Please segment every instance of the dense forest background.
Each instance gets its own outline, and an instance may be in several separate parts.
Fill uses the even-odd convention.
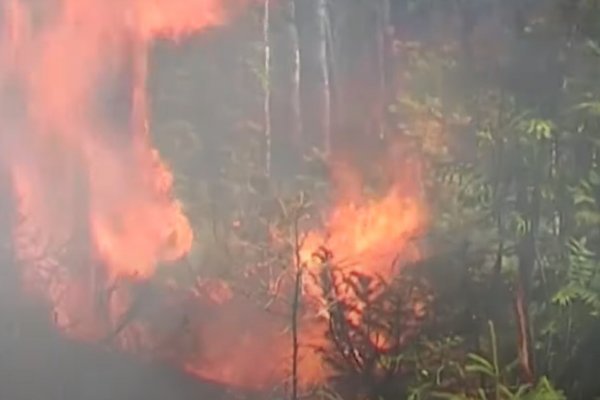
[[[418,270],[434,287],[434,316],[416,339],[386,357],[388,373],[379,376],[365,366],[340,371],[363,385],[360,392],[369,398],[467,398],[488,399],[554,398],[591,399],[600,394],[595,368],[600,362],[599,286],[600,212],[599,125],[600,3],[593,0],[531,0],[521,1],[467,0],[313,0],[266,0],[236,22],[234,29],[218,30],[177,47],[157,45],[152,68],[154,132],[158,144],[177,172],[182,197],[195,200],[192,215],[200,225],[226,236],[228,223],[235,215],[259,215],[272,198],[315,187],[325,171],[321,164],[329,155],[344,154],[367,166],[385,146],[401,137],[427,164],[423,186],[432,210],[432,225],[427,240],[431,255]],[[214,220],[206,225],[206,214]]]
[[[286,398],[369,399],[593,399],[600,396],[600,383],[595,372],[600,363],[600,72],[600,0],[261,0],[221,27],[178,43],[158,42],[152,52],[149,83],[153,140],[174,171],[177,192],[194,227],[198,242],[179,278],[190,281],[190,275],[220,278],[255,302],[267,302],[264,287],[247,285],[245,269],[251,263],[273,267],[263,261],[295,256],[293,242],[284,255],[266,247],[269,225],[293,234],[299,219],[281,210],[309,214],[328,200],[331,162],[342,158],[366,173],[365,191],[376,188],[380,177],[376,165],[396,143],[402,143],[398,158],[416,157],[423,165],[421,176],[415,176],[429,208],[429,228],[421,244],[427,255],[389,284],[368,309],[363,327],[349,325],[347,311],[333,307],[325,359],[336,374],[326,387],[307,392],[297,384],[303,373],[294,359],[291,380],[285,391]],[[415,289],[429,295],[428,314],[415,328],[403,307],[388,309],[411,298]],[[369,324],[398,336],[397,344],[382,351],[368,337]],[[295,333],[300,299],[296,290],[287,311]],[[47,332],[34,325],[28,330],[35,340]],[[0,311],[8,316],[12,306],[2,301]],[[119,97],[112,102],[117,114],[123,105]],[[10,299],[17,285],[6,285]],[[320,261],[330,262],[326,248]],[[290,282],[300,279],[291,269]]]

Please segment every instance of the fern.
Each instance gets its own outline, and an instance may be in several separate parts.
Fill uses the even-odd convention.
[[[557,291],[553,298],[553,302],[560,306],[566,306],[578,301],[591,308],[592,313],[596,314],[600,312],[600,292],[594,286],[594,281],[600,269],[600,265],[596,259],[596,254],[587,248],[586,239],[584,238],[579,240],[575,239],[571,239],[568,244],[569,252],[568,263],[569,261],[569,268],[567,274],[567,283]]]

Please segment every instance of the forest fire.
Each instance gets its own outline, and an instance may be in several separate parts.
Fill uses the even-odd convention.
[[[173,197],[173,176],[150,143],[146,94],[147,58],[152,40],[161,36],[173,39],[222,23],[228,16],[219,0],[130,0],[123,2],[100,0],[62,0],[52,1],[6,0],[3,11],[0,74],[4,102],[12,104],[13,113],[1,116],[4,127],[0,135],[3,167],[9,171],[20,214],[14,230],[14,243],[25,289],[51,304],[55,323],[67,336],[86,341],[108,343],[132,352],[164,358],[202,377],[238,387],[267,388],[288,379],[291,348],[289,321],[276,318],[232,293],[225,283],[219,286],[222,293],[215,298],[216,289],[183,289],[154,279],[159,265],[183,259],[192,247],[194,233],[180,202]],[[390,190],[369,200],[363,193],[339,196],[328,214],[323,229],[308,231],[301,252],[300,268],[307,269],[303,289],[306,304],[319,303],[301,310],[299,335],[313,346],[303,346],[299,357],[300,385],[307,386],[322,382],[327,376],[320,354],[314,347],[323,347],[330,308],[324,275],[326,261],[337,265],[344,276],[364,276],[390,283],[401,264],[419,258],[419,250],[413,241],[426,225],[426,209],[410,182],[415,176],[395,178]],[[338,295],[353,303],[352,322],[360,325],[364,306],[356,293]],[[313,255],[325,247],[334,257],[327,260]],[[361,188],[362,180],[352,173],[352,181],[342,184]],[[143,297],[145,311],[135,314]],[[256,359],[269,353],[269,359],[257,364]],[[167,338],[175,332],[180,336],[175,340]]]
[[[47,285],[46,279],[58,280],[55,284],[63,289],[93,285],[112,284],[119,278],[142,279],[152,276],[157,264],[181,258],[190,248],[193,234],[179,203],[171,197],[172,175],[151,147],[146,129],[147,115],[145,93],[147,52],[153,37],[164,35],[172,37],[220,23],[224,15],[219,3],[209,1],[149,2],[131,1],[125,4],[102,1],[86,1],[34,2],[9,0],[4,8],[3,87],[14,91],[12,102],[23,101],[23,109],[7,118],[10,124],[3,134],[3,149],[7,149],[4,159],[12,176],[22,219],[15,236],[30,242],[28,248],[22,243],[17,249],[21,258],[30,258],[36,247],[57,257],[72,257],[58,249],[72,239],[89,244],[83,256],[68,261],[58,261],[42,275],[37,265],[31,265],[26,284]],[[106,114],[107,102],[119,101],[127,114],[117,127]],[[122,73],[134,75],[129,79],[129,92],[121,93],[119,77]],[[111,99],[99,99],[98,95],[103,83],[112,87]],[[102,268],[75,268],[71,265],[87,261],[100,263]],[[56,294],[46,293],[55,304],[60,303]]]
[[[343,171],[333,175],[340,177],[338,184],[342,186],[336,205],[328,216],[325,231],[309,231],[303,244],[302,257],[310,273],[320,278],[306,281],[306,291],[315,298],[326,299],[323,289],[322,267],[323,261],[319,249],[324,248],[335,265],[340,269],[343,279],[355,276],[362,276],[374,278],[376,283],[389,283],[399,272],[398,267],[417,260],[420,256],[420,251],[416,241],[426,224],[426,212],[414,186],[417,166],[407,163],[402,167],[405,175],[396,179],[384,195],[377,198],[366,198],[361,189],[363,182],[359,174],[347,165],[343,165]],[[355,324],[361,324],[361,314],[365,305],[348,287],[344,293],[336,293],[352,305],[353,311],[350,316]],[[340,282],[332,282],[336,286],[345,286]]]
[[[328,326],[340,315],[334,315],[336,302],[347,307],[345,314],[351,329],[360,327],[366,320],[366,301],[380,296],[402,267],[421,258],[420,250],[416,240],[426,225],[426,211],[409,180],[399,180],[381,196],[367,197],[359,192],[350,198],[342,196],[335,201],[322,228],[302,232],[299,244],[299,259],[302,278],[301,303],[298,319],[298,385],[305,388],[325,383],[332,373],[324,361],[323,353],[329,346],[327,335]],[[275,315],[231,290],[226,281],[214,281],[200,289],[188,304],[194,311],[189,314],[190,332],[197,338],[196,342],[210,347],[203,350],[187,352],[183,356],[187,369],[198,376],[239,386],[261,390],[285,384],[290,378],[293,353],[289,298],[293,296],[295,273],[290,273],[273,286],[280,286],[272,294],[276,298],[271,302]],[[385,332],[377,332],[374,328],[371,344],[382,351],[392,344]],[[370,279],[367,300],[351,286],[365,279]],[[422,310],[417,310],[424,298],[416,298],[405,306],[414,307],[414,317],[419,318]],[[346,171],[357,186],[362,185],[360,175]],[[406,168],[407,176],[416,170],[410,166]],[[242,280],[243,285],[252,284],[251,280]],[[293,255],[289,260],[290,267],[294,266]],[[260,368],[255,365],[257,358],[261,359]]]

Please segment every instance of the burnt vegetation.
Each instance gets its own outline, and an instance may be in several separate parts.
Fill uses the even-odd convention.
[[[167,281],[185,288],[188,297],[177,298],[171,307],[152,311],[153,302],[141,298],[114,329],[93,345],[74,344],[56,334],[51,319],[20,292],[19,263],[11,252],[12,226],[18,223],[11,193],[2,193],[0,297],[0,397],[8,399],[211,399],[241,397],[360,400],[425,399],[487,400],[558,399],[589,400],[599,396],[600,330],[600,2],[593,0],[266,0],[238,16],[233,22],[177,44],[158,42],[153,47],[148,85],[153,96],[150,124],[154,141],[174,171],[177,196],[182,199],[198,240],[193,253],[156,277],[158,287],[147,296],[163,297]],[[326,242],[312,254],[313,269],[300,257],[308,231],[322,227],[333,198],[329,161],[343,157],[367,175],[361,191],[377,199],[384,179],[379,167],[391,146],[401,140],[403,153],[418,157],[423,165],[419,186],[428,206],[428,232],[413,239],[423,255],[417,261],[391,260],[392,278],[349,272]],[[187,353],[210,352],[190,331],[216,321],[233,330],[272,319],[274,329],[291,332],[287,357],[278,364],[286,372],[275,388],[229,392],[227,383],[201,382],[158,366],[160,361],[185,358]],[[167,356],[156,348],[147,364],[105,351],[132,323],[161,327],[161,345],[170,346]],[[308,353],[320,354],[329,378],[315,386],[302,384],[307,372],[301,358]],[[303,326],[316,318],[325,333],[321,342],[305,341]],[[304,284],[309,282],[318,287],[324,300],[318,307],[307,303]],[[244,307],[226,323],[221,321],[230,308],[218,304],[231,296]],[[223,351],[234,362],[249,345],[230,340]],[[208,287],[217,281],[227,283],[226,295]],[[60,373],[51,370],[58,360],[65,360]],[[263,336],[260,349],[269,350],[269,337]],[[189,301],[210,292],[211,300]],[[252,319],[256,312],[270,317]]]

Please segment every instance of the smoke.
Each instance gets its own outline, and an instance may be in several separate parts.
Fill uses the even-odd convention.
[[[228,21],[232,5],[215,0],[7,0],[3,3],[0,46],[0,84],[2,108],[0,139],[0,158],[17,211],[12,240],[23,290],[48,304],[54,323],[69,338],[110,344],[132,352],[157,355],[201,377],[243,387],[263,388],[283,381],[288,377],[291,348],[288,321],[271,316],[236,294],[217,302],[205,297],[212,292],[169,287],[152,279],[159,265],[182,259],[191,250],[194,234],[181,203],[173,196],[173,175],[152,144],[148,129],[148,56],[153,41],[161,37],[175,41]],[[395,272],[388,268],[400,251],[408,260],[419,256],[410,242],[425,224],[425,211],[413,188],[405,184],[409,177],[394,178],[389,192],[369,201],[356,188],[362,187],[362,178],[350,171],[345,178],[354,191],[351,199],[341,195],[326,221],[326,231],[307,232],[308,246],[301,259],[311,274],[318,277],[320,266],[310,260],[320,244],[328,243],[339,256],[354,259],[345,271],[389,278]],[[323,347],[327,315],[315,317],[321,310],[312,308],[303,313],[300,336]],[[326,379],[320,355],[312,348],[301,351],[302,384],[308,386]],[[318,280],[303,287],[303,294],[323,302]],[[258,365],[256,360],[269,351],[270,356]],[[166,340],[174,331],[180,335],[176,340]]]
[[[110,1],[82,1],[34,2],[12,0],[5,2],[2,51],[2,77],[4,102],[21,103],[8,109],[19,110],[4,118],[5,127],[2,134],[3,161],[12,178],[14,189],[19,198],[21,211],[31,228],[37,230],[44,245],[72,240],[81,234],[93,242],[98,253],[89,256],[98,257],[109,278],[126,277],[142,278],[150,276],[158,262],[177,259],[190,249],[192,234],[178,202],[171,198],[172,176],[148,141],[145,88],[147,52],[152,39],[163,34],[173,38],[222,23],[225,14],[220,3],[213,1],[130,1],[125,3]]]
[[[2,106],[0,141],[2,167],[9,181],[18,211],[13,237],[16,256],[22,266],[21,280],[28,291],[47,300],[53,306],[57,325],[77,337],[95,337],[107,331],[120,311],[128,308],[129,297],[126,293],[114,295],[112,299],[98,300],[99,295],[122,279],[133,281],[150,278],[159,263],[179,259],[190,250],[193,234],[180,204],[172,195],[172,174],[151,145],[147,129],[147,59],[151,42],[158,37],[176,39],[223,23],[228,14],[220,1],[208,0],[166,1],[42,0],[7,0],[2,3],[2,32],[0,46],[0,83]],[[103,301],[108,302],[108,315],[98,318],[97,307]]]

